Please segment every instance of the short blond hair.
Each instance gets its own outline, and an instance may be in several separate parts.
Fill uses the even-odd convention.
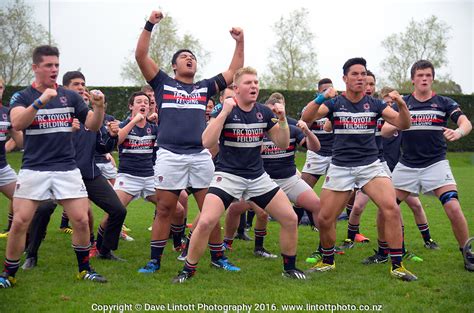
[[[237,84],[241,77],[246,74],[257,75],[257,71],[254,68],[250,67],[245,67],[238,69],[235,73],[233,79],[234,84]]]
[[[386,97],[391,92],[395,90],[394,88],[388,87],[386,86],[382,88],[380,92],[380,95],[382,99]]]

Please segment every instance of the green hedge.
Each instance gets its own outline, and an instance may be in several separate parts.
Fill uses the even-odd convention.
[[[126,117],[128,113],[128,105],[127,107],[128,98],[132,93],[140,89],[137,87],[90,87],[90,89],[99,89],[103,91],[107,97],[108,107],[107,112],[118,119],[122,119]],[[289,90],[283,91],[279,90],[285,97],[287,106],[287,114],[292,117],[297,118],[302,108],[310,101],[314,98],[314,91],[293,91]],[[464,112],[473,123],[474,115],[474,95],[448,95],[459,103]],[[448,144],[449,151],[474,151],[474,133],[471,133],[468,137],[464,138],[460,141]],[[4,104],[7,105],[13,93],[25,87],[11,86],[7,86],[4,95]],[[277,90],[261,89],[258,101],[263,102],[269,97],[269,95]],[[450,122],[450,127],[456,127]]]

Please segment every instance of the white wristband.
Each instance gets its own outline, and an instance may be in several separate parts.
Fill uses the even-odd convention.
[[[464,131],[460,128],[458,128],[454,130],[456,131],[456,132],[460,134],[461,137],[464,137],[465,135]]]

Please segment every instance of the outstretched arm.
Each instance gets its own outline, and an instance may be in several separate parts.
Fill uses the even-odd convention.
[[[155,77],[159,70],[158,65],[151,58],[148,53],[153,26],[159,23],[163,17],[163,14],[159,11],[152,11],[152,12],[139,38],[136,49],[135,54],[135,58],[142,73],[146,81],[150,81]]]
[[[233,82],[233,78],[234,74],[238,69],[243,67],[244,63],[244,37],[243,30],[237,27],[233,27],[230,31],[231,36],[236,42],[234,53],[231,63],[227,71],[223,72],[222,75],[223,75],[227,85],[229,85]]]

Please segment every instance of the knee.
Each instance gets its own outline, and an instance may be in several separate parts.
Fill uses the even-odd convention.
[[[325,228],[325,229],[329,228],[334,224],[335,220],[332,219],[330,215],[326,214],[322,214],[322,212],[319,213],[317,220],[320,229],[321,228]]]
[[[31,223],[31,219],[27,219],[27,218],[18,214],[15,214],[13,219],[12,224],[11,230],[14,231],[22,232],[26,232],[30,223]]]
[[[282,227],[286,229],[295,228],[295,229],[297,228],[298,220],[297,214],[291,209],[291,212],[289,211],[284,218],[280,221],[279,221]]]
[[[386,220],[398,219],[402,218],[400,216],[400,207],[395,203],[391,204],[388,204],[381,207],[382,211],[381,213]]]
[[[179,204],[176,208],[176,210],[173,215],[174,218],[177,219],[181,220],[184,219],[184,208],[180,205]]]
[[[117,206],[113,211],[109,213],[109,218],[113,218],[119,220],[125,220],[127,213],[127,212],[126,208],[121,205],[119,206]]]
[[[157,211],[157,217],[159,217],[161,219],[167,219],[171,218],[171,214],[174,209],[170,206],[169,205],[158,202],[156,207]]]
[[[84,214],[83,216],[76,218],[72,219],[70,218],[76,231],[84,231],[89,230],[89,219],[87,214]]]
[[[215,221],[204,216],[201,216],[199,219],[197,226],[202,232],[210,233],[216,225],[217,221]]]

